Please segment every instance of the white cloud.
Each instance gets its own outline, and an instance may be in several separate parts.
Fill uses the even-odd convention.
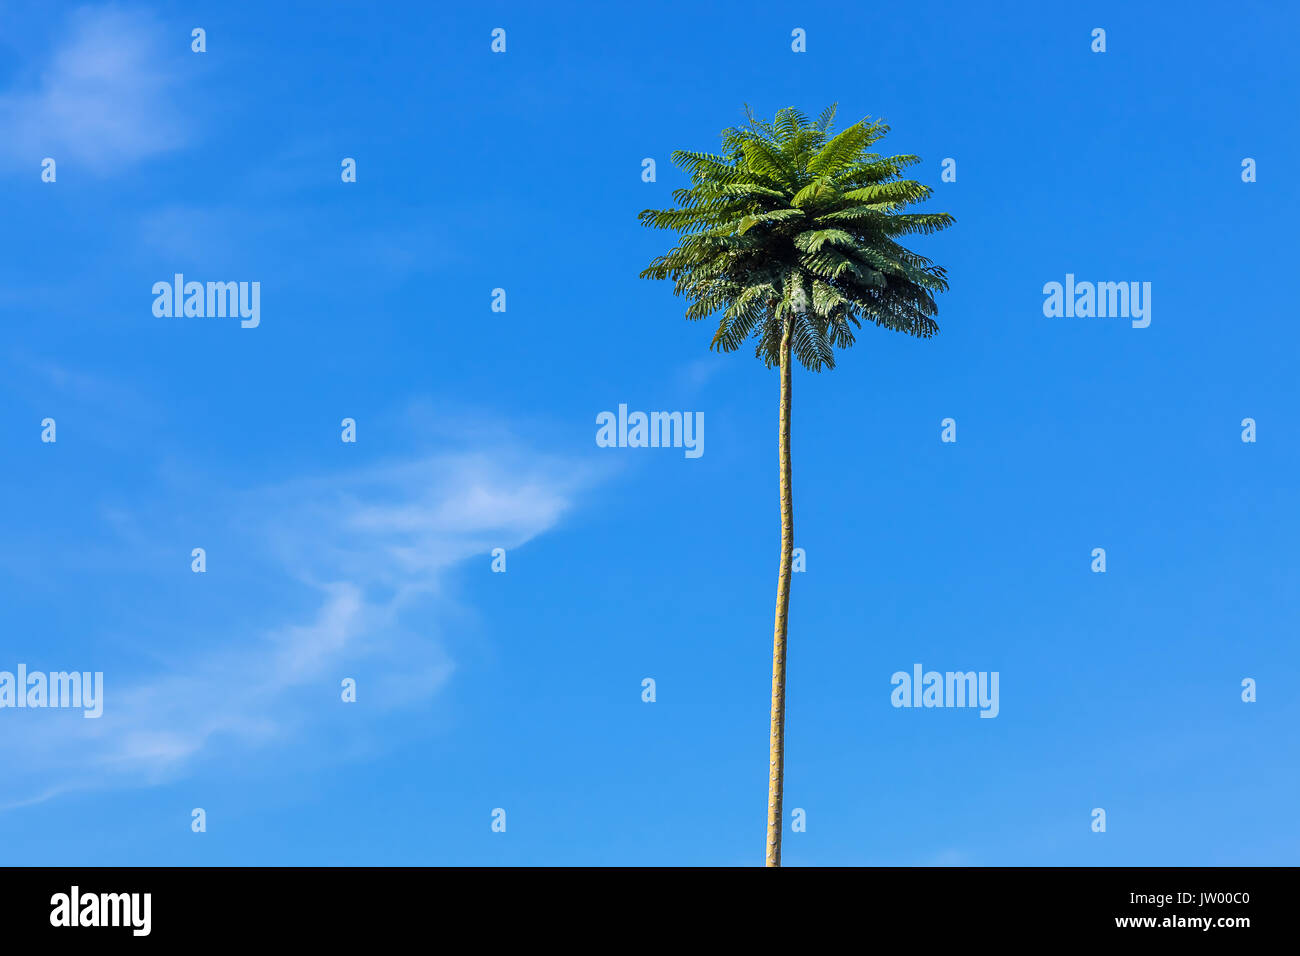
[[[706,357],[692,360],[685,364],[678,372],[679,381],[692,391],[703,389],[707,385],[724,369],[724,363],[734,357],[726,355],[712,354]]]
[[[0,145],[9,159],[36,166],[47,155],[61,164],[67,159],[99,173],[182,146],[186,138],[185,122],[173,99],[179,78],[172,69],[177,50],[188,52],[185,36],[169,38],[161,26],[146,13],[115,6],[76,9],[63,28],[61,40],[30,83],[0,94],[0,127],[6,131]]]
[[[485,574],[491,547],[515,548],[556,525],[592,473],[535,453],[503,448],[497,451],[441,455],[257,490],[229,502],[223,520],[238,529],[243,558],[268,552],[278,591],[306,590],[315,608],[292,617],[271,618],[250,638],[214,633],[204,641],[187,634],[196,649],[159,672],[124,680],[106,667],[103,717],[85,720],[79,710],[5,711],[6,720],[22,719],[0,738],[0,762],[9,768],[0,790],[0,809],[24,806],[73,790],[150,784],[174,777],[215,751],[287,746],[310,734],[328,707],[338,708],[339,680],[359,665],[367,670],[367,708],[401,707],[430,698],[450,678],[454,665],[437,638],[438,600],[446,570],[472,557],[482,558]],[[243,618],[251,609],[241,605],[231,616]],[[157,508],[158,502],[140,502],[140,509]]]

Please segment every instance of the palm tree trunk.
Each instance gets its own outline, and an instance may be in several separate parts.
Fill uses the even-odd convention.
[[[774,630],[772,677],[766,865],[773,868],[781,866],[781,846],[783,826],[783,784],[785,716],[786,645],[790,583],[793,557],[793,517],[790,450],[791,387],[791,343],[792,323],[787,316],[781,341],[779,437],[780,497],[782,536]]]

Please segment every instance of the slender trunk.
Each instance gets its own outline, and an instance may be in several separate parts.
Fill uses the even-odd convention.
[[[781,866],[781,846],[783,826],[783,783],[785,716],[786,648],[790,582],[794,544],[790,449],[791,387],[791,321],[787,317],[783,330],[780,367],[779,458],[780,475],[781,539],[781,561],[779,571],[774,631],[770,729],[768,811],[766,865],[773,868]]]

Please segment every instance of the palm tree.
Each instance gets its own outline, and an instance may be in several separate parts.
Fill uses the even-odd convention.
[[[883,157],[869,151],[890,129],[881,122],[864,119],[833,136],[834,104],[812,123],[796,108],[780,109],[771,123],[758,121],[746,107],[747,125],[723,131],[721,154],[677,150],[671,159],[690,175],[691,187],[673,192],[678,208],[642,211],[640,221],[646,226],[679,232],[679,245],[651,262],[640,277],[673,280],[675,293],[691,300],[684,316],[694,321],[722,311],[710,348],[731,352],[752,336],[757,357],[780,370],[779,441],[781,548],[773,641],[766,866],[781,865],[787,624],[794,543],[790,444],[792,359],[814,372],[835,367],[834,349],[850,347],[863,319],[885,328],[928,339],[938,331],[933,293],[948,289],[943,268],[897,243],[900,235],[937,232],[953,223],[950,214],[899,211],[930,196],[929,187],[900,177],[903,169],[920,161],[911,154]]]

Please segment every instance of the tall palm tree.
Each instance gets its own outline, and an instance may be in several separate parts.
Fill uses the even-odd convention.
[[[869,151],[890,129],[881,122],[864,119],[833,136],[834,104],[812,123],[796,108],[780,109],[771,123],[758,121],[746,107],[747,125],[723,131],[720,154],[677,150],[671,158],[690,175],[691,188],[674,191],[677,208],[642,211],[640,221],[646,226],[679,232],[679,244],[645,268],[640,277],[673,280],[675,293],[691,300],[684,315],[694,321],[722,311],[711,348],[731,352],[753,337],[756,357],[780,369],[779,444],[781,543],[773,644],[766,865],[781,865],[787,624],[794,543],[790,444],[792,359],[814,372],[835,367],[834,349],[850,347],[863,320],[925,339],[936,333],[934,292],[947,290],[944,268],[898,244],[900,235],[937,232],[953,223],[950,214],[900,211],[929,197],[929,187],[900,177],[903,169],[920,161],[910,154],[884,157]]]

